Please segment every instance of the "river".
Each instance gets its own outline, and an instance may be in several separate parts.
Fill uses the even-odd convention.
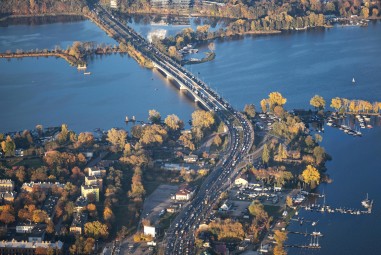
[[[211,62],[186,67],[201,77],[226,98],[238,109],[242,109],[245,103],[254,103],[259,107],[259,101],[273,91],[280,91],[287,99],[287,109],[309,107],[309,100],[315,93],[324,96],[328,101],[335,96],[381,101],[381,60],[381,23],[370,23],[368,28],[350,27],[285,33],[271,36],[247,36],[216,41],[216,59]],[[140,67],[130,57],[113,55],[95,58],[89,65],[92,76],[85,76],[61,59],[47,58],[0,61],[1,126],[0,131],[10,131],[32,128],[37,124],[48,126],[66,123],[76,131],[91,130],[97,127],[106,128],[123,125],[124,115],[136,115],[138,119],[145,119],[150,108],[158,109],[163,114],[175,113],[185,120],[189,119],[195,105],[183,96],[158,74]],[[288,254],[354,254],[377,254],[381,249],[378,232],[381,227],[381,193],[378,189],[380,179],[381,151],[381,129],[377,127],[364,131],[363,137],[351,137],[338,130],[326,126],[322,144],[333,158],[327,165],[327,171],[334,183],[321,185],[318,191],[326,193],[326,203],[332,206],[358,208],[367,191],[375,203],[372,215],[361,216],[300,213],[306,218],[318,221],[317,227],[293,224],[289,229],[320,231],[325,235],[320,241],[322,249],[314,251],[290,249]],[[95,41],[99,43],[113,43],[104,33],[88,21],[79,21],[74,23],[57,23],[31,27],[27,25],[0,27],[0,50],[23,48],[34,48],[41,44],[45,47],[53,47],[58,44],[65,47],[76,40]],[[288,243],[309,244],[309,237],[289,235]],[[57,27],[70,27],[70,35],[55,32]],[[14,37],[21,38],[16,46],[11,43]],[[32,36],[33,40],[28,39],[29,34],[40,34],[46,37]],[[351,81],[354,76],[356,80],[355,86]]]

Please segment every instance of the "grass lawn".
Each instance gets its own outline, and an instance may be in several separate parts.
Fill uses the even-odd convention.
[[[265,211],[269,214],[268,215],[273,217],[276,218],[280,217],[282,213],[280,210],[281,207],[280,206],[264,205],[264,207]]]
[[[40,167],[44,165],[42,160],[39,158],[33,158],[29,159],[21,159],[23,160],[13,162],[12,166],[26,166],[32,168],[36,168]]]

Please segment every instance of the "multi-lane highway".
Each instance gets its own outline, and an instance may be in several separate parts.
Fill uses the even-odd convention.
[[[249,121],[240,113],[234,110],[226,100],[225,100],[203,82],[175,61],[160,52],[155,46],[151,44],[132,29],[122,23],[110,13],[99,5],[94,5],[91,10],[97,15],[101,23],[105,26],[114,31],[116,39],[121,42],[129,42],[146,58],[153,62],[156,67],[175,78],[182,86],[186,86],[189,92],[200,99],[200,103],[204,105],[207,109],[215,111],[216,116],[224,123],[228,129],[230,142],[224,154],[220,156],[221,160],[201,185],[192,201],[186,205],[174,220],[165,235],[163,243],[165,247],[165,254],[194,254],[194,241],[195,239],[194,234],[198,226],[210,216],[211,210],[222,192],[228,188],[231,182],[238,173],[236,167],[248,152],[252,146],[254,139],[254,133],[253,128]]]

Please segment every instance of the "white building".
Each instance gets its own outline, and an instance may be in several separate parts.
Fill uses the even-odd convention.
[[[194,190],[192,189],[187,185],[181,185],[179,189],[176,193],[175,195],[175,199],[179,201],[188,201],[192,199],[194,194]]]
[[[151,226],[144,226],[144,233],[145,235],[149,235],[153,237],[155,237],[156,233],[156,231],[155,227]]]
[[[26,224],[24,225],[17,225],[16,228],[16,233],[31,233],[33,229],[36,226],[31,224]]]
[[[236,178],[235,181],[235,185],[240,186],[247,186],[248,184],[248,180],[242,176],[240,176]]]
[[[116,9],[118,8],[118,0],[110,0],[110,7]]]

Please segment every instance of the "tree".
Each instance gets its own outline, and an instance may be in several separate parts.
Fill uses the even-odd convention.
[[[270,152],[267,144],[265,144],[263,150],[262,155],[262,159],[263,163],[268,163],[270,159]]]
[[[131,144],[130,143],[126,143],[124,147],[123,154],[126,156],[130,154],[131,152]]]
[[[182,143],[185,148],[189,148],[192,152],[193,151],[195,150],[195,146],[193,142],[192,141],[193,138],[191,133],[186,133],[182,134],[179,138],[179,141],[182,142]]]
[[[37,126],[36,124],[36,129],[40,137],[41,136],[43,135],[43,126],[39,124]]]
[[[323,162],[324,162],[326,154],[324,148],[323,148],[319,146],[318,146],[316,147],[315,147],[313,151],[313,156],[314,154],[316,164],[319,165]]]
[[[94,141],[94,137],[92,133],[88,132],[83,132],[78,135],[77,142],[78,143],[77,145],[78,147],[83,146],[89,147],[93,145]]]
[[[16,147],[15,143],[14,142],[10,136],[8,135],[6,138],[6,140],[1,142],[1,147],[5,155],[8,156],[14,155]]]
[[[287,99],[283,97],[281,93],[277,92],[271,92],[269,95],[269,97],[268,102],[271,110],[273,110],[275,106],[283,106],[287,101]]]
[[[274,255],[285,255],[287,254],[285,250],[284,249],[283,245],[287,237],[286,233],[279,230],[275,230],[274,235],[274,239],[276,243],[275,247],[274,248]]]
[[[159,124],[161,120],[161,116],[159,112],[154,109],[150,110],[149,111],[149,119],[148,117],[149,121],[151,121],[153,123]]]
[[[321,110],[325,108],[325,106],[326,102],[325,102],[324,98],[318,95],[315,95],[315,96],[311,98],[310,103],[310,105],[314,107],[319,110]]]
[[[173,114],[172,115],[168,115],[165,119],[164,122],[171,130],[175,131],[183,127],[183,123],[179,118],[179,117]]]
[[[114,215],[112,210],[110,209],[112,208],[106,207],[105,208],[103,214],[104,220],[107,221],[113,221],[114,219]]]
[[[8,210],[4,210],[4,208],[0,215],[0,221],[7,225],[11,223],[15,222],[15,216]]]
[[[196,111],[192,113],[192,120],[193,132],[195,136],[196,140],[201,140],[204,136],[205,132],[212,127],[215,122],[215,120],[212,112],[201,110],[196,110]]]
[[[112,128],[112,129],[108,131],[107,137],[107,141],[114,145],[117,150],[121,150],[124,148],[126,141],[127,136],[127,132],[124,130]]]
[[[309,185],[311,186],[315,184],[319,184],[320,178],[320,174],[318,170],[314,167],[312,165],[308,165],[306,169],[302,172],[302,177],[304,182]]]
[[[263,113],[267,112],[267,100],[266,99],[262,99],[260,102],[261,108]]]
[[[217,147],[221,147],[219,146],[222,144],[222,140],[220,136],[218,135],[217,134],[213,140],[213,145],[214,143]]]
[[[141,137],[139,141],[140,143],[145,145],[158,144],[162,144],[165,140],[167,137],[167,132],[162,126],[155,124],[151,125],[148,125],[143,128],[142,136]]]
[[[34,210],[32,216],[32,221],[36,223],[41,223],[46,222],[49,217],[45,211],[41,210]]]
[[[289,207],[293,207],[293,202],[292,197],[288,196],[286,198],[286,205]]]
[[[369,8],[365,7],[362,7],[361,14],[366,20],[369,16]]]
[[[69,132],[68,127],[66,124],[62,124],[61,127],[61,131],[58,135],[57,138],[59,143],[65,143],[68,139]]]
[[[107,225],[102,223],[98,221],[92,221],[94,222],[89,222],[85,224],[85,234],[91,237],[94,237],[95,239],[102,238],[104,239],[108,237],[109,234]]]
[[[341,109],[342,105],[342,100],[340,98],[336,97],[337,98],[332,98],[331,103],[331,105],[329,105],[337,111],[339,111]]]
[[[46,231],[49,235],[50,234],[54,233],[55,229],[54,226],[54,222],[53,224],[52,220],[48,220],[47,227],[46,226]]]
[[[254,118],[256,113],[256,110],[254,104],[246,104],[244,108],[244,111],[249,117]]]

